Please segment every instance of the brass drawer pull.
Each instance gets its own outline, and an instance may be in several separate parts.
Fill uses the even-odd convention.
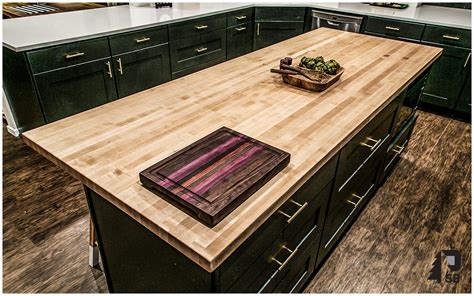
[[[257,23],[257,27],[256,34],[258,37],[260,34],[260,23]]]
[[[198,53],[201,53],[206,51],[209,49],[206,47],[202,47],[194,50]]]
[[[118,58],[117,61],[119,68],[118,66],[118,70],[122,76],[123,74],[123,70],[121,58]]]
[[[405,147],[406,146],[401,146],[397,145],[391,150],[397,154],[401,154],[404,151]]]
[[[396,27],[389,26],[385,26],[385,29],[395,31],[400,31],[400,28]]]
[[[363,142],[361,142],[360,145],[370,148],[371,151],[373,151],[379,144],[382,140],[383,139],[376,140],[369,137],[366,137],[367,141],[373,142],[375,144],[371,145],[370,144]]]
[[[294,249],[296,250],[291,250],[284,245],[283,244],[282,249],[283,249],[290,253],[290,255],[286,258],[284,262],[282,262],[275,258],[276,255],[270,259],[275,262],[279,265],[278,271],[280,271],[285,267],[287,263],[291,261],[291,258],[295,255],[298,248]]]
[[[466,67],[471,56],[471,51],[468,55],[468,58],[467,56],[466,60],[464,64],[464,69]]]
[[[235,29],[237,32],[245,31],[247,28],[245,27],[239,27]]]
[[[294,204],[300,208],[292,215],[290,215],[280,210],[277,212],[288,218],[287,222],[288,224],[292,222],[307,206],[308,205],[308,201],[303,204],[301,204],[295,201],[290,199],[290,202]]]
[[[359,200],[355,203],[350,200],[345,200],[349,203],[351,203],[355,209],[364,198],[365,200],[365,198],[374,186],[376,184],[372,184],[364,194],[363,196],[360,196],[356,194],[352,193],[351,195]]]
[[[86,54],[83,52],[75,52],[77,53],[66,54],[65,57],[67,59],[75,58],[78,57],[83,56]]]
[[[208,29],[207,28],[209,27],[206,25],[198,25],[194,27],[198,30]]]
[[[113,79],[111,64],[109,60],[108,62],[104,63],[106,64],[108,69],[107,73],[111,79],[112,77]]]
[[[247,16],[243,15],[241,16],[236,16],[236,19],[239,20],[243,20],[247,18]]]
[[[445,35],[441,36],[445,39],[454,40],[460,40],[460,37],[456,36]]]
[[[136,43],[141,43],[146,42],[151,40],[151,38],[147,37],[143,37],[141,38],[135,39],[136,41]]]

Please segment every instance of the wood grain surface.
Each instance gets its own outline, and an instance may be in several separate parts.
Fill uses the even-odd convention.
[[[222,127],[179,151],[146,169],[140,173],[140,180],[145,187],[149,188],[175,205],[208,226],[213,227],[234,209],[284,168],[290,160],[290,154],[225,127]]]
[[[422,45],[321,28],[224,63],[36,129],[22,134],[26,143],[41,154],[68,172],[118,207],[208,271],[213,271],[313,174],[353,136],[441,54],[441,49]],[[292,155],[289,165],[280,173],[212,229],[207,227],[141,186],[138,179],[139,172],[222,126],[228,127],[288,152]],[[277,64],[282,55],[300,58],[309,49],[337,60],[346,69],[340,81],[320,94],[289,87],[281,81],[280,75],[269,73],[270,68]]]

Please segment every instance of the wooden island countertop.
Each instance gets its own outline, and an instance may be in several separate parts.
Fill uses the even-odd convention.
[[[24,133],[23,138],[27,144],[123,211],[206,270],[212,272],[313,174],[421,73],[443,52],[439,48],[322,28],[150,89]],[[291,160],[287,167],[213,228],[207,227],[143,187],[139,181],[139,172],[153,164],[214,131],[225,126],[291,153]],[[328,59],[335,59],[346,69],[340,81],[324,92],[315,93],[285,85],[279,74],[270,73],[270,68],[277,67],[282,57],[292,56],[295,64],[309,50]]]

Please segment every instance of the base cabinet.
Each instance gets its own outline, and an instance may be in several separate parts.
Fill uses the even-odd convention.
[[[255,22],[255,35],[253,43],[253,49],[256,50],[260,49],[279,42],[296,36],[303,33],[303,22]]]
[[[117,85],[117,90],[119,98],[150,88],[171,80],[168,43],[163,45],[155,46],[122,54],[113,56],[115,77]]]
[[[87,110],[116,99],[117,95],[113,78],[111,67],[112,61],[108,58],[73,66],[59,69],[34,75],[40,102],[42,106],[45,119],[47,123]]]
[[[227,36],[226,34],[227,42],[227,60],[235,58],[248,53],[252,51],[253,43],[253,22],[250,22],[243,24],[235,26],[236,27],[227,28]]]

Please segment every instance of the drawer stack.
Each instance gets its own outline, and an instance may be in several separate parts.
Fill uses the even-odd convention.
[[[211,16],[169,25],[170,52],[171,66],[171,75],[173,79],[189,74],[221,62],[226,61],[226,26],[227,18],[226,14],[220,14]]]
[[[385,156],[384,153],[388,146],[390,139],[390,132],[399,102],[395,100],[379,114],[366,126],[348,143],[342,148],[339,159],[337,173],[335,180],[333,193],[329,202],[327,214],[317,262],[317,266],[324,259],[335,244],[376,190],[378,177],[379,167]]]
[[[253,7],[245,9],[227,13],[227,60],[243,55],[252,51],[253,37],[252,31],[253,29]]]
[[[332,159],[310,179],[254,233],[250,239],[236,251],[219,269],[220,292],[287,292],[298,291],[315,268],[315,263],[328,201],[331,194],[336,168],[337,156]]]

